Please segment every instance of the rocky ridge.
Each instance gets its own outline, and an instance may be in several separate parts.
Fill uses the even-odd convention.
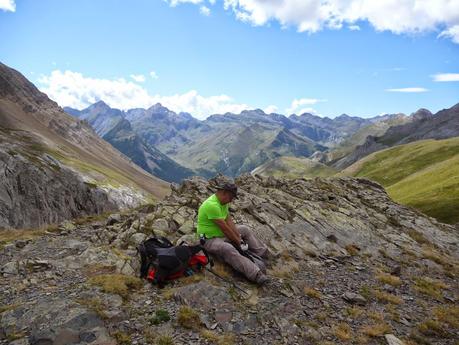
[[[386,148],[426,139],[445,139],[459,136],[459,104],[450,108],[441,110],[435,114],[426,109],[421,109],[410,115],[411,121],[388,128],[386,132],[382,135],[377,136],[369,135],[366,139],[364,143],[356,147],[354,151],[331,164],[336,168],[343,169],[349,166],[368,155]]]
[[[209,181],[199,178],[187,179],[180,185],[173,185],[171,194],[159,203],[126,213],[67,222],[42,234],[17,233],[14,241],[4,239],[0,257],[0,269],[4,277],[0,282],[0,344],[325,344],[394,344],[399,338],[407,344],[453,344],[458,336],[458,233],[455,227],[443,224],[412,209],[394,203],[379,184],[363,179],[344,178],[334,179],[290,180],[245,175],[236,179],[241,195],[230,207],[236,223],[248,224],[275,254],[269,261],[270,284],[261,288],[252,285],[217,262],[215,270],[229,279],[235,280],[244,293],[206,272],[175,281],[162,290],[136,279],[138,264],[135,246],[149,235],[164,235],[175,240],[193,240],[197,208],[223,178],[219,176]]]
[[[135,207],[156,198],[161,198],[169,192],[169,185],[164,181],[152,176],[134,164],[125,156],[99,137],[88,124],[69,115],[17,71],[1,63],[0,65],[0,228],[19,227],[36,227],[70,218],[111,210]]]

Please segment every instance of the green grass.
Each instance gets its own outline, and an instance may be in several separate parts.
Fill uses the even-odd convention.
[[[447,223],[454,223],[459,222],[459,174],[459,137],[442,140],[425,140],[398,146],[378,152],[365,158],[361,162],[355,163],[361,165],[359,170],[354,172],[354,176],[372,179],[382,184],[393,199],[398,202],[417,208],[427,214]]]
[[[323,164],[311,160],[306,158],[300,158],[288,156],[284,156],[271,160],[255,169],[253,173],[259,174],[265,176],[269,176],[291,178],[327,177],[336,174],[336,170]]]

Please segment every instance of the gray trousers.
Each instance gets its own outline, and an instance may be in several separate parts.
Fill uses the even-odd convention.
[[[225,238],[213,238],[206,241],[204,247],[209,253],[217,256],[223,259],[223,260],[237,271],[245,275],[250,281],[255,281],[260,269],[256,264],[246,257],[240,254],[236,248]],[[259,256],[262,257],[266,256],[268,248],[263,243],[254,236],[247,226],[241,225],[236,227],[245,243],[248,244],[250,251]]]

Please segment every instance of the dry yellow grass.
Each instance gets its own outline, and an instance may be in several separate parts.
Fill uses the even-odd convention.
[[[358,318],[364,314],[365,312],[365,310],[364,309],[357,306],[354,306],[346,308],[346,314],[350,317],[355,318],[353,319]]]
[[[350,326],[348,324],[344,323],[340,323],[332,327],[333,334],[339,339],[339,340],[344,341],[350,340],[352,337],[352,330]]]
[[[384,319],[384,314],[382,312],[376,311],[368,311],[366,315],[371,319],[377,321],[383,321]]]
[[[94,285],[100,286],[103,292],[117,294],[121,296],[124,300],[128,299],[129,295],[132,291],[140,289],[143,285],[143,281],[138,278],[121,274],[103,274],[105,275],[100,275],[90,278],[89,282]]]
[[[384,322],[380,322],[375,324],[369,325],[367,325],[361,328],[361,332],[366,335],[372,337],[378,337],[391,332],[391,328],[390,325]]]
[[[376,299],[381,302],[395,304],[399,304],[403,303],[403,300],[399,297],[395,295],[378,290],[375,290],[373,293]]]
[[[394,286],[400,286],[401,284],[401,279],[398,277],[387,273],[381,272],[377,274],[376,279],[380,281],[380,282],[384,284],[388,284]]]
[[[420,278],[415,278],[415,286],[414,286],[416,290],[424,294],[435,298],[436,299],[441,300],[442,298],[442,289],[446,289],[448,287],[444,282],[426,277],[422,277]]]
[[[225,278],[230,278],[231,274],[231,269],[226,264],[219,261],[215,261],[214,265],[212,268],[212,270],[221,276]]]
[[[183,306],[179,309],[178,313],[177,320],[179,324],[180,325],[185,328],[194,330],[198,330],[201,326],[201,321],[199,315],[195,310],[188,306]]]
[[[42,228],[36,229],[25,229],[3,230],[0,231],[0,247],[1,249],[4,245],[17,240],[32,240],[40,237],[50,232],[55,232],[58,230],[58,226],[54,224]]]
[[[87,307],[96,313],[100,318],[104,320],[107,319],[106,309],[107,309],[104,303],[98,298],[94,297],[95,298],[82,299],[84,298],[78,299],[77,298],[76,302]]]
[[[199,333],[203,338],[207,340],[213,344],[222,345],[232,345],[235,343],[235,339],[234,335],[230,334],[224,334],[220,335],[213,331],[207,330],[203,330]]]
[[[295,273],[299,271],[299,264],[295,261],[288,259],[288,260],[276,264],[273,268],[268,270],[268,274],[275,277],[282,278],[291,278]]]
[[[358,255],[360,249],[357,245],[353,244],[349,244],[345,246],[345,248],[349,255],[354,256]]]
[[[321,292],[313,288],[306,286],[305,285],[304,290],[303,288],[304,292],[308,297],[313,298],[320,299],[322,295],[321,296]]]
[[[441,322],[448,324],[451,328],[459,329],[459,305],[444,305],[446,306],[442,306],[434,308],[433,313],[436,318]]]

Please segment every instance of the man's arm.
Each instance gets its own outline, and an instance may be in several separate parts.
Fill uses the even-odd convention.
[[[213,219],[213,220],[220,228],[224,234],[230,241],[239,246],[241,242],[241,238],[240,234],[236,231],[236,232],[229,226],[226,220],[222,219]]]
[[[241,236],[237,228],[230,215],[228,213],[227,219],[226,217],[226,222],[228,225],[233,231],[234,232],[239,236],[240,239],[241,237]]]

